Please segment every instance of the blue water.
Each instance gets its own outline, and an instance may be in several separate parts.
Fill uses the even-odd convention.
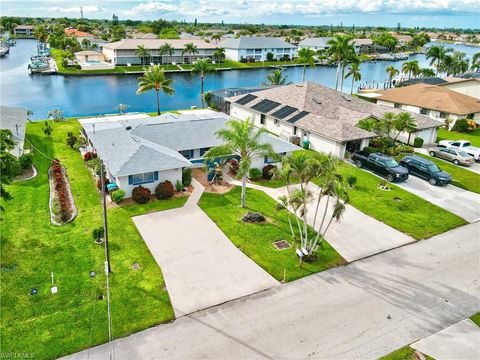
[[[30,56],[36,52],[36,40],[18,40],[17,45],[11,48],[9,54],[0,60],[0,73],[1,105],[24,107],[33,111],[32,119],[46,118],[47,112],[53,108],[61,108],[67,116],[92,115],[117,112],[115,108],[120,102],[129,105],[128,111],[156,111],[156,106],[154,92],[136,96],[138,75],[119,75],[89,76],[29,75],[27,69]],[[174,86],[176,93],[171,97],[161,95],[161,110],[183,109],[201,105],[199,97],[200,83],[199,77],[188,73],[166,75],[175,79]],[[233,87],[256,86],[262,83],[271,69],[221,71],[207,75],[205,82],[205,91]],[[362,80],[356,83],[355,88],[361,83],[375,81],[382,82],[386,79],[385,68],[393,63],[399,70],[403,61],[391,62],[379,62],[367,62],[361,65]],[[323,67],[307,68],[307,80],[318,82],[334,88],[336,67]],[[288,81],[301,82],[303,68],[287,68],[283,73],[288,76]],[[479,50],[478,48],[456,45],[451,45],[457,50],[465,52],[470,56]],[[409,60],[417,59],[422,67],[428,67],[428,62],[423,55],[414,55]],[[347,78],[344,82],[344,92],[350,92],[351,80]]]

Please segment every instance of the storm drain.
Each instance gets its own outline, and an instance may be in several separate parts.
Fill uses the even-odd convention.
[[[281,240],[273,242],[273,244],[277,250],[281,250],[286,249],[291,247],[291,245],[285,240]]]

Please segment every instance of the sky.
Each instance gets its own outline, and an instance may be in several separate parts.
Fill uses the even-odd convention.
[[[111,18],[114,13],[121,19],[146,20],[165,19],[192,22],[196,18],[201,22],[250,23],[301,25],[323,25],[364,26],[368,25],[396,27],[399,21],[403,27],[448,27],[480,29],[480,0],[162,0],[158,1],[150,0],[88,0],[84,1],[70,0],[40,0],[34,1],[14,0],[0,0],[0,15],[46,17],[80,17],[80,7],[83,7],[84,18]]]

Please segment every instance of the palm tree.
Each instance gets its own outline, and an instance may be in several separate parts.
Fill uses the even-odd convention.
[[[164,93],[169,96],[173,95],[175,91],[172,87],[174,80],[165,78],[165,74],[160,65],[155,65],[147,69],[143,75],[143,76],[138,78],[138,84],[137,95],[144,93],[151,90],[155,90],[156,94],[157,111],[157,115],[160,115],[160,109],[159,94],[161,90]]]
[[[43,25],[39,25],[34,28],[34,37],[40,42],[44,44],[47,42],[49,34],[45,26]]]
[[[225,48],[221,47],[217,47],[213,55],[216,61],[218,61],[222,62],[225,58],[226,52]]]
[[[150,54],[148,50],[142,45],[138,45],[136,50],[135,53],[141,60],[141,64],[144,65],[145,65],[146,59]]]
[[[242,178],[241,203],[242,208],[246,208],[246,179],[252,164],[252,159],[256,157],[274,154],[271,144],[262,142],[262,136],[268,132],[263,128],[257,128],[250,119],[246,121],[236,120],[228,120],[226,127],[221,129],[216,132],[216,136],[223,141],[223,144],[213,147],[205,154],[205,158],[210,159],[229,156],[237,156],[239,159],[239,169],[238,173]]]
[[[407,131],[409,135],[408,138],[407,143],[409,144],[410,142],[411,132],[413,132],[417,127],[415,119],[407,112],[403,112],[397,115],[396,116],[394,122],[394,127],[397,131],[397,134],[394,139],[396,141],[401,132],[406,131]]]
[[[198,51],[197,46],[196,46],[192,43],[186,43],[182,52],[182,55],[187,54],[191,55],[190,56],[189,62],[192,63],[192,56],[198,53]]]
[[[274,70],[266,76],[267,82],[263,84],[265,85],[283,85],[287,84],[287,75],[283,76],[283,69],[278,69]]]
[[[393,86],[392,85],[392,81],[395,76],[399,74],[399,70],[397,69],[392,65],[386,67],[385,71],[387,72],[389,79],[389,87]]]
[[[351,64],[348,70],[349,70],[345,76],[345,78],[351,77],[352,79],[351,86],[351,90],[350,94],[352,95],[353,93],[354,81],[360,81],[361,79],[360,64],[356,62]]]
[[[434,45],[428,49],[426,56],[426,59],[431,59],[430,64],[430,66],[432,66],[436,63],[435,77],[436,76],[437,76],[442,64],[448,52],[452,52],[454,50],[451,48],[446,49],[445,47],[437,45]]]
[[[212,35],[211,36],[211,40],[215,40],[215,41],[217,45],[220,40],[222,36],[221,34],[217,33]]]
[[[175,50],[171,44],[167,43],[166,43],[159,47],[159,55],[162,56],[162,60],[161,62],[163,65],[163,57],[164,55],[168,55],[170,58],[170,63],[172,62],[172,58],[175,53]]]
[[[420,70],[419,65],[417,60],[413,60],[411,61],[407,61],[402,64],[402,73],[407,74],[408,74],[408,79],[410,79],[412,75],[417,76]]]
[[[451,60],[449,68],[449,72],[455,76],[459,75],[468,71],[469,67],[469,60],[470,59],[466,58],[466,53],[458,51],[454,51],[451,56]]]
[[[420,75],[423,77],[432,77],[436,76],[436,72],[433,69],[429,68],[423,68],[421,69],[420,70]]]
[[[315,62],[314,55],[315,57],[315,52],[309,48],[300,48],[302,49],[298,50],[296,62],[304,65],[303,66],[303,71],[302,82],[306,81],[305,80],[306,72],[306,67],[308,64],[311,68],[315,67]]]
[[[391,131],[395,126],[396,115],[394,113],[390,112],[385,112],[380,120],[379,125],[379,126],[386,135],[388,137],[390,137],[390,133]]]
[[[335,89],[338,90],[338,83],[340,71],[344,64],[346,60],[352,58],[352,52],[354,55],[355,50],[351,41],[353,39],[349,36],[337,35],[326,43],[330,46],[327,52],[332,59],[338,63],[336,77]]]
[[[201,96],[202,108],[204,107],[204,78],[206,74],[211,72],[215,70],[211,64],[210,59],[197,59],[193,64],[192,70],[191,68],[192,73],[198,73],[200,76],[201,85],[201,89],[200,96]]]
[[[479,72],[480,70],[480,52],[476,52],[472,57],[471,62],[471,70],[475,72]]]
[[[372,132],[380,130],[379,129],[379,121],[376,119],[372,117],[368,117],[368,118],[363,119],[358,122],[357,125],[360,128],[367,131],[372,131]]]

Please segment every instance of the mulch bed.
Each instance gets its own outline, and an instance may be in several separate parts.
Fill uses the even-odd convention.
[[[66,224],[74,220],[77,214],[77,210],[75,204],[68,177],[66,170],[59,162],[54,161],[48,171],[50,190],[50,194],[49,205],[51,217],[51,221],[54,225],[61,226]],[[55,211],[54,207],[59,207]]]
[[[203,169],[199,168],[196,168],[192,169],[192,175],[200,184],[204,186],[205,190],[205,192],[222,194],[225,193],[229,192],[234,186],[230,184],[225,181],[220,185],[218,184],[212,184],[208,181],[206,172]]]
[[[30,180],[36,177],[38,173],[36,168],[33,166],[29,167],[31,168],[25,169],[23,170],[22,174],[21,174],[16,177],[15,177],[14,181],[25,181]]]

